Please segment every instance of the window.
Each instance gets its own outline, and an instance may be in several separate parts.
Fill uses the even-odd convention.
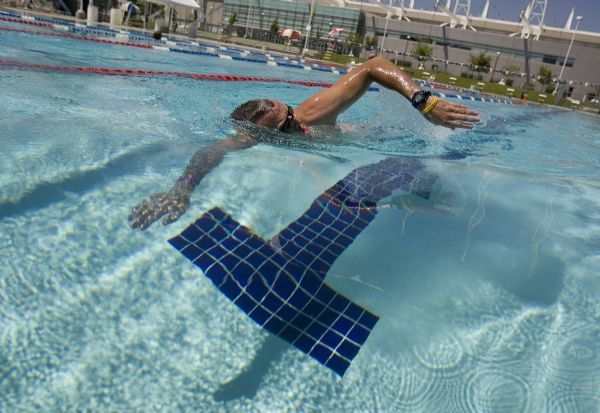
[[[574,89],[573,87],[569,87],[569,88],[567,92],[567,97],[571,97]]]

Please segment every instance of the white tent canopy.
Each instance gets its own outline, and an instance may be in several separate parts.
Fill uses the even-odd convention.
[[[145,0],[152,3],[164,5],[172,7],[185,7],[195,9],[200,9],[200,6],[193,0]]]

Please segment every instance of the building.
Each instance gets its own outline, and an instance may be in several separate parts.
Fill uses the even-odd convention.
[[[489,56],[496,71],[484,74],[485,80],[511,78],[516,88],[531,83],[539,90],[545,87],[537,82],[538,71],[542,65],[552,72],[552,82],[544,88],[551,92],[564,64],[559,94],[577,99],[591,99],[600,96],[600,33],[575,30],[577,20],[572,12],[564,28],[547,27],[543,23],[547,0],[532,0],[522,13],[520,21],[513,22],[490,19],[486,16],[490,0],[480,0],[486,3],[481,17],[469,15],[471,0],[447,0],[434,11],[420,10],[415,7],[416,1],[391,0],[387,5],[376,1],[316,0],[311,31],[311,46],[315,37],[321,37],[335,27],[344,29],[344,34],[359,34],[363,38],[377,36],[379,49],[393,60],[398,56],[417,64],[412,52],[418,42],[427,43],[432,49],[432,58],[424,62],[426,69],[443,71],[458,76],[470,71],[470,56],[483,53]],[[211,22],[226,26],[232,14],[236,12],[238,29],[244,28],[243,36],[249,34],[246,30],[261,32],[268,29],[276,18],[280,27],[295,28],[305,33],[311,11],[311,4],[308,0],[298,1],[264,0],[207,0],[204,7],[212,13]],[[568,60],[564,60],[572,40],[573,41]]]

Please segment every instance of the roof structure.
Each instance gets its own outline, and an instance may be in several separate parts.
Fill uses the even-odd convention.
[[[547,0],[531,0],[526,9],[522,11],[520,21],[509,21],[487,18],[490,2],[499,0],[486,0],[482,14],[478,16],[470,15],[470,0],[456,0],[453,7],[452,0],[438,1],[438,8],[434,11],[416,9],[414,0],[405,1],[401,0],[317,0],[317,4],[359,9],[365,12],[386,16],[391,11],[393,20],[401,19],[454,27],[459,27],[476,31],[489,31],[505,33],[507,35],[516,35],[526,38],[570,41],[574,31],[571,27],[572,16],[567,19],[567,24],[562,28],[546,26],[543,22]],[[600,45],[600,33],[577,30],[574,41]]]

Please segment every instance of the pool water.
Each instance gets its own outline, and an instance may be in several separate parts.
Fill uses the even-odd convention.
[[[170,188],[196,150],[233,134],[226,117],[236,105],[250,98],[273,97],[295,106],[319,89],[279,83],[232,83],[165,77],[105,76],[0,67],[0,155],[0,411],[115,411],[500,412],[600,412],[600,119],[553,109],[473,102],[483,121],[471,131],[448,130],[428,123],[394,92],[370,92],[339,119],[344,132],[279,145],[263,144],[231,154],[196,187],[189,210],[178,222],[165,226],[157,222],[144,232],[132,230],[126,220],[132,208],[152,193]],[[223,296],[197,269],[165,242],[204,212],[217,205],[267,240],[304,212],[313,199],[352,170],[391,156],[420,158],[432,188],[428,199],[401,190],[379,203],[379,215],[334,264],[326,280],[332,286],[379,315],[380,320],[343,379],[292,347],[275,342]],[[337,75],[19,33],[0,31],[0,58],[62,66],[87,66],[242,75],[333,82]]]

